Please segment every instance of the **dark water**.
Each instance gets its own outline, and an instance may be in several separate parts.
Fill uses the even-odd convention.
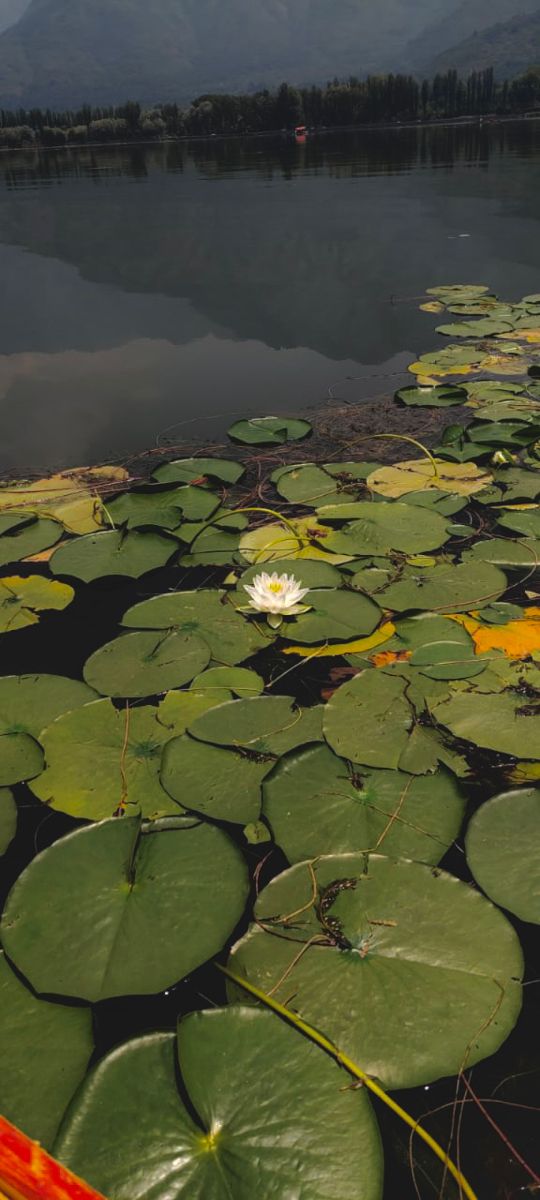
[[[498,126],[369,132],[315,138],[303,146],[282,139],[27,152],[0,156],[0,269],[2,304],[0,327],[0,470],[91,463],[169,440],[221,436],[231,413],[291,411],[324,401],[331,385],[351,375],[361,379],[337,384],[337,394],[353,400],[394,388],[411,357],[436,343],[435,321],[406,300],[436,283],[485,282],[511,299],[540,289],[540,125],[539,121]]]

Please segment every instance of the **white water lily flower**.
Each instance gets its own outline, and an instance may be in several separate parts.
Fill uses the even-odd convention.
[[[301,603],[310,588],[302,588],[294,576],[285,574],[278,576],[277,572],[270,574],[263,572],[254,577],[252,585],[243,585],[250,598],[249,608],[259,612],[269,614],[268,619],[270,624],[276,627],[284,617],[297,615],[308,610],[308,606]]]

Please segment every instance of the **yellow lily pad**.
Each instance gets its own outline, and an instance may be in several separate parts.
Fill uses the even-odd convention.
[[[345,643],[328,645],[324,644],[318,647],[294,645],[286,648],[281,652],[286,655],[293,654],[303,658],[320,657],[334,657],[344,654],[361,654],[387,642],[395,633],[395,627],[392,622],[388,621],[383,624],[370,636]]]
[[[436,459],[436,473],[431,461],[424,459],[402,461],[392,466],[379,468],[369,476],[366,482],[370,489],[389,498],[398,498],[412,492],[433,489],[465,495],[472,495],[492,483],[492,476],[489,472],[473,463],[451,463]]]
[[[75,593],[71,586],[36,575],[27,577],[13,576],[0,578],[0,633],[10,632],[38,622],[40,611],[48,609],[62,610],[73,600]]]
[[[86,468],[82,467],[34,481],[20,483],[0,489],[0,512],[15,509],[34,513],[38,516],[53,518],[61,522],[67,531],[82,534],[110,526],[100,495],[117,490],[128,478],[128,472],[122,467],[104,467]]]

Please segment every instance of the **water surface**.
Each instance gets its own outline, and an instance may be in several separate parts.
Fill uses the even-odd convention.
[[[540,121],[495,126],[361,132],[312,138],[304,147],[283,139],[17,152],[0,156],[0,276],[3,284],[0,335],[0,471],[95,462],[172,440],[220,437],[233,414],[292,411],[324,401],[334,383],[334,393],[352,401],[400,386],[408,360],[437,343],[436,320],[419,312],[414,297],[436,283],[484,282],[511,299],[540,289]]]

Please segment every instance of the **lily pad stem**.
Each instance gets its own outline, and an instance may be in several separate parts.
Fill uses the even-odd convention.
[[[458,1168],[435,1139],[408,1113],[395,1101],[365,1072],[326,1037],[291,1010],[277,1001],[243,977],[221,964],[216,964],[220,970],[233,982],[248,992],[291,1024],[332,1057],[362,1083],[407,1124],[430,1148],[456,1180],[463,1195],[469,1200],[479,1200],[471,1186]]]

